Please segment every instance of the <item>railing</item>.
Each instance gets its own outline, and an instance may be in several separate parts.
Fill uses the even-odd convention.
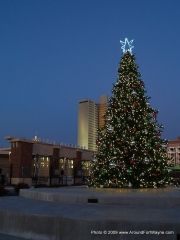
[[[81,177],[66,176],[56,177],[44,177],[38,176],[40,177],[33,177],[32,180],[32,185],[35,186],[64,186],[77,185],[85,184],[86,183],[85,178]]]

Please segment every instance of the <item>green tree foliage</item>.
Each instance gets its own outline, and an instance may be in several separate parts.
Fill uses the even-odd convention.
[[[104,128],[99,130],[98,147],[98,152],[91,166],[91,175],[89,183],[89,186],[100,187],[124,187],[131,186],[135,188],[153,187],[153,188],[165,186],[169,184],[170,178],[169,179],[166,149],[166,142],[161,139],[162,126],[157,123],[157,111],[150,106],[149,101],[149,97],[146,96],[146,91],[137,66],[134,55],[127,51],[122,57],[118,70],[118,76],[117,81],[113,87],[112,96],[109,100],[109,106],[105,117],[106,119],[106,123]]]

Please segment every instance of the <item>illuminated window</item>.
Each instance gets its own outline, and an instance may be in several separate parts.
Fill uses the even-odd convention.
[[[90,167],[90,161],[83,161],[82,164],[82,168],[85,169],[89,169]]]
[[[73,166],[73,160],[68,160],[68,168],[71,168],[72,170]]]
[[[65,169],[65,159],[61,158],[60,160],[59,158],[59,168],[61,169]]]
[[[63,164],[64,163],[64,159],[59,159],[60,163]]]

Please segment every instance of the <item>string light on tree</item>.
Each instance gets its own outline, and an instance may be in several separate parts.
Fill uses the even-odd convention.
[[[132,47],[133,40],[129,41],[126,37],[125,40],[121,41],[123,53],[119,66],[117,80],[113,87],[111,96],[105,118],[105,126],[99,130],[97,145],[98,147],[98,152],[96,156],[96,161],[92,161],[91,172],[91,176],[89,182],[89,186],[98,187],[131,187],[135,188],[152,187],[154,188],[161,187],[168,185],[170,181],[167,162],[168,160],[166,150],[166,142],[161,138],[162,126],[157,123],[157,111],[149,105],[149,98],[146,94],[146,90],[136,63],[134,54],[132,54],[133,45]]]

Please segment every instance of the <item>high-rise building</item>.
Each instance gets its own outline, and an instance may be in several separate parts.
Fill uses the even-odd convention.
[[[97,103],[91,100],[84,100],[79,102],[78,123],[78,145],[90,150],[95,151],[97,150],[96,141],[97,143],[98,133],[98,128],[102,128],[105,124],[105,120],[104,116],[106,112],[108,103],[108,99],[107,96],[101,96],[100,99],[99,103]]]
[[[105,123],[105,115],[107,110],[108,102],[108,97],[104,95],[102,96],[101,96],[99,101],[98,108],[98,128],[100,128],[104,127]]]
[[[97,134],[98,124],[98,107],[97,105],[94,101],[90,100],[84,100],[79,102],[78,122],[78,145],[90,150],[95,151],[97,150],[96,144],[98,133]]]

